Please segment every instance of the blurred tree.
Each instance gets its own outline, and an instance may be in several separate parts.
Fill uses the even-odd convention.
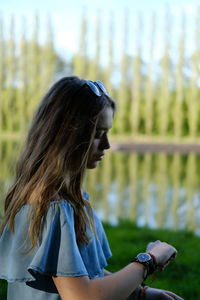
[[[155,44],[156,24],[156,15],[157,14],[153,13],[151,19],[150,31],[149,44],[150,42],[149,51],[149,59],[147,65],[147,77],[145,81],[144,96],[145,101],[144,110],[145,130],[145,134],[150,135],[153,133],[154,115],[155,94],[154,79],[154,60]]]
[[[131,84],[131,100],[130,115],[129,115],[132,133],[134,134],[138,134],[139,132],[140,123],[141,117],[141,109],[140,111],[141,103],[141,88],[142,66],[142,47],[141,38],[143,31],[143,24],[142,15],[139,13],[137,17],[137,22],[135,32],[136,37],[135,40],[136,53],[133,57],[132,64],[133,72]]]
[[[190,85],[188,91],[187,100],[188,116],[189,134],[193,139],[197,137],[197,135],[200,135],[200,123],[199,119],[200,115],[200,107],[199,103],[200,91],[199,85],[200,71],[200,67],[199,69],[200,63],[200,8],[199,6],[196,12],[195,22],[194,35],[194,40],[195,48],[193,53],[190,59],[191,74],[190,75],[190,82],[189,80]]]
[[[99,81],[101,78],[101,74],[100,59],[100,55],[101,37],[101,27],[102,29],[101,22],[101,18],[100,11],[98,11],[96,20],[96,24],[95,41],[95,54],[94,58],[89,61],[88,72],[88,79],[93,80],[95,80],[94,81],[98,79]]]
[[[5,70],[6,70],[5,65],[5,44],[4,27],[3,18],[1,14],[0,15],[0,93],[1,97],[0,106],[0,134],[1,136],[1,131],[3,128],[3,117],[4,117],[2,112],[3,110],[3,104],[2,100],[5,86],[5,77],[6,79]]]
[[[79,49],[77,55],[76,53],[72,59],[73,61],[73,71],[74,75],[82,77],[86,77],[87,75],[87,21],[86,10],[84,9],[82,14],[81,27],[79,42]]]
[[[15,100],[14,102],[15,96],[16,74],[16,51],[15,30],[15,21],[13,16],[11,16],[9,24],[9,30],[8,37],[7,41],[5,38],[4,43],[6,51],[5,60],[5,81],[4,79],[5,86],[3,89],[3,95],[2,95],[6,100],[6,102],[2,103],[3,109],[2,115],[3,117],[3,122],[2,126],[12,133],[13,129],[13,125],[12,122],[8,122],[6,115],[12,114],[11,115],[13,116],[15,112]]]
[[[114,97],[114,88],[112,84],[112,79],[114,68],[114,47],[113,43],[114,39],[114,13],[112,12],[110,12],[109,17],[108,36],[108,54],[107,52],[108,58],[108,62],[104,72],[104,81],[109,92],[111,97]]]
[[[0,53],[2,54],[0,60],[0,70],[2,70],[0,78],[1,105],[0,118],[1,122],[0,123],[1,129],[10,134],[15,131],[19,132],[23,132],[29,121],[38,102],[48,87],[56,78],[57,74],[62,72],[66,69],[67,63],[57,54],[53,44],[53,33],[50,19],[48,19],[47,35],[45,43],[40,45],[39,38],[40,26],[39,17],[35,15],[35,24],[31,39],[28,40],[27,35],[27,23],[25,18],[22,18],[21,35],[19,42],[15,39],[15,21],[13,16],[10,21],[10,29],[9,36],[5,36],[3,30],[3,18],[0,19]]]
[[[121,58],[120,75],[120,82],[117,96],[118,100],[118,104],[117,121],[116,125],[117,127],[117,132],[121,134],[129,131],[130,126],[129,124],[129,120],[128,115],[129,117],[130,99],[130,78],[129,65],[130,67],[129,61],[129,57],[127,53],[128,46],[129,30],[129,14],[127,10],[124,13],[124,29],[123,33],[122,54]]]
[[[171,46],[171,35],[172,19],[171,14],[169,8],[167,8],[166,11],[165,18],[164,31],[163,52],[163,56],[161,59],[160,63],[161,71],[160,78],[159,82],[160,84],[158,92],[157,105],[157,129],[160,135],[162,136],[166,136],[169,124],[171,97],[170,96],[170,90],[172,89],[170,85],[170,75],[172,79],[172,74],[170,74],[171,68],[170,48]]]
[[[174,135],[177,139],[181,137],[184,133],[183,132],[183,125],[184,113],[183,109],[184,93],[184,76],[185,54],[185,48],[186,26],[186,20],[185,15],[186,14],[182,13],[181,24],[180,23],[181,33],[178,46],[178,59],[177,63],[175,67],[175,89],[176,91],[174,100],[173,111],[172,117],[174,126]]]

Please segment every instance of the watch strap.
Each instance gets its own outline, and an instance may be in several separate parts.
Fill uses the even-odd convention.
[[[145,281],[147,277],[155,272],[157,268],[157,264],[155,256],[148,252],[149,253],[145,253],[147,254],[152,258],[148,261],[144,262],[139,260],[137,256],[136,256],[132,262],[137,262],[144,265],[145,269],[144,274],[144,279]]]

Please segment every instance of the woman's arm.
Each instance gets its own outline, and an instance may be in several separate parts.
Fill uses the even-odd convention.
[[[103,277],[90,280],[88,276],[70,277],[66,277],[60,276],[56,277],[52,277],[55,284],[60,295],[63,300],[73,299],[74,300],[86,300],[90,299],[95,300],[108,300],[112,299],[119,300],[123,300],[127,298],[139,285],[143,281],[144,277],[144,272],[146,274],[147,270],[145,266],[141,263],[136,262],[132,262],[124,268],[117,272]],[[170,260],[172,256],[175,257],[176,249],[169,244],[158,241],[151,246],[151,253],[154,257],[158,266],[164,266]],[[165,297],[162,299],[166,299]]]
[[[139,298],[140,291],[141,289],[141,285],[139,285],[135,290],[127,299],[128,300],[138,300]],[[104,270],[104,276],[107,276],[112,274],[113,273],[105,269]]]
[[[108,300],[112,299],[119,300],[123,300],[127,298],[139,285],[143,281],[144,271],[145,269],[143,265],[138,263],[132,263],[127,266],[121,270],[108,276],[103,277],[90,280],[88,276],[74,277],[64,277],[60,276],[56,277],[53,277],[53,280],[61,297],[62,300],[66,300],[70,299],[77,300],[86,300],[90,299],[95,300]]]
[[[113,273],[105,269],[104,270],[104,276],[106,276],[111,274]]]

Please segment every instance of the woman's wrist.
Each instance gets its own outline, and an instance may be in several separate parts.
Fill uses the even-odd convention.
[[[146,252],[152,257],[153,262],[155,266],[158,266],[157,258],[150,252]]]
[[[148,288],[148,286],[141,286],[140,289],[140,291],[138,299],[141,300],[145,300],[146,291]]]
[[[141,289],[141,285],[139,285],[134,291],[126,300],[139,300],[140,299]]]
[[[155,256],[155,255],[150,252],[147,252],[152,258],[155,268],[155,272],[158,268],[161,272],[163,269],[163,265],[160,263],[158,263],[158,260]]]
[[[144,279],[145,281],[147,277],[155,272],[158,266],[155,256],[150,253],[139,253],[134,259],[132,262],[135,262],[140,264],[144,266],[143,280]]]

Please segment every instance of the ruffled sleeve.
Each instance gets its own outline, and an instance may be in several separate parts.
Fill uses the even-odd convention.
[[[76,237],[74,227],[74,216],[72,206],[65,201],[61,201],[52,203],[46,215],[42,235],[37,247],[35,247],[33,251],[24,255],[23,252],[28,248],[23,245],[28,235],[27,234],[28,223],[24,223],[24,220],[27,219],[28,209],[29,206],[24,206],[16,216],[15,221],[15,234],[10,233],[9,229],[6,227],[0,239],[0,278],[6,279],[9,282],[21,281],[34,288],[48,292],[57,292],[56,288],[52,280],[52,276],[79,276],[88,275],[84,262],[76,242]]]

